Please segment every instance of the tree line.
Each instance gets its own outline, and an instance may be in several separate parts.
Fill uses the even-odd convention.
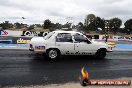
[[[119,33],[117,32],[121,33],[132,34],[132,19],[128,19],[124,24],[124,27],[121,28],[121,27],[123,24],[121,19],[117,17],[112,18],[108,20],[106,20],[103,18],[97,16],[97,17],[93,14],[88,14],[85,19],[84,26],[83,27],[85,28],[82,28],[86,31],[94,31],[99,32],[100,31],[104,33]]]
[[[35,27],[39,27],[43,29],[50,29],[50,31],[52,31],[56,29],[61,29],[68,30],[77,29],[79,31],[83,31],[88,32],[93,31],[103,33],[121,33],[132,34],[132,19],[128,19],[124,24],[124,27],[121,28],[121,27],[123,24],[121,19],[117,17],[112,18],[107,20],[103,18],[96,16],[93,14],[88,14],[85,19],[85,22],[84,23],[80,22],[76,25],[69,22],[64,23],[66,24],[54,23],[52,22],[48,19],[44,20],[43,24],[35,24],[29,25],[17,22],[15,23],[11,23],[8,21],[6,21],[2,23],[0,23],[0,27],[3,29],[15,29],[15,30],[24,28],[28,30],[31,30],[35,28]]]

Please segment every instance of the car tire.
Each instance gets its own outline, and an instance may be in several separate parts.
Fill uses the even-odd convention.
[[[106,55],[106,49],[99,49],[96,53],[95,57],[100,59],[104,59]]]
[[[60,53],[58,49],[49,49],[48,51],[47,49],[46,55],[47,53],[47,57],[48,59],[53,61],[59,59],[60,55]]]

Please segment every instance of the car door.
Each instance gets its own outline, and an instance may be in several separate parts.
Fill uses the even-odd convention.
[[[93,46],[94,47],[91,42],[87,39],[87,37],[81,34],[77,33],[76,34],[72,36],[74,36],[73,40],[74,38],[75,50],[76,54],[79,54],[86,55],[84,54],[88,55],[93,53],[93,48],[94,50]]]
[[[74,49],[73,37],[72,39],[71,33],[59,33],[56,37],[56,45],[55,43],[57,49],[58,48],[61,52],[61,54],[66,54],[64,55],[70,54],[74,54],[75,50]]]

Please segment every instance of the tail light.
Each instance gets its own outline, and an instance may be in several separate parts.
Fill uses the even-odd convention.
[[[33,46],[34,45],[30,44],[30,48],[33,48]]]

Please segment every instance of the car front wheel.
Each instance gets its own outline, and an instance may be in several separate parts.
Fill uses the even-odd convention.
[[[104,49],[100,49],[96,52],[96,56],[95,54],[96,58],[103,59],[105,58],[106,54],[106,50]]]

